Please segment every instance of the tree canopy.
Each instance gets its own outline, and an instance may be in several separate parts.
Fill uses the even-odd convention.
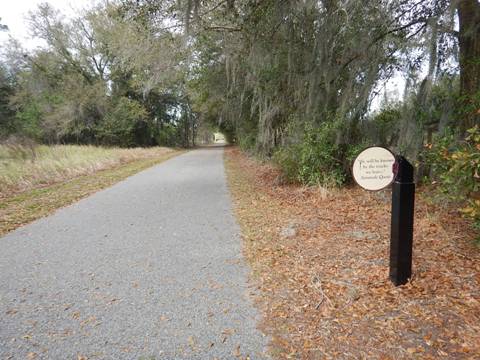
[[[440,143],[439,139],[452,138],[449,148],[459,148],[478,127],[480,71],[480,47],[479,43],[480,3],[476,0],[378,0],[368,1],[346,0],[259,1],[247,0],[119,0],[101,3],[68,19],[45,2],[30,14],[29,23],[33,35],[43,40],[46,46],[27,52],[13,39],[5,46],[0,72],[2,84],[0,91],[1,132],[4,137],[17,133],[44,143],[85,143],[124,146],[148,146],[152,145],[191,146],[205,129],[220,129],[230,141],[262,156],[271,157],[283,168],[286,180],[339,185],[349,180],[351,158],[364,146],[373,144],[387,146],[417,162],[419,178],[432,175],[436,167],[424,150]],[[391,90],[392,82],[405,85],[395,95]]]

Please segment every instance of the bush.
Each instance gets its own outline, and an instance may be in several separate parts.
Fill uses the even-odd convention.
[[[239,145],[242,150],[245,151],[250,151],[255,148],[256,140],[256,136],[253,134],[249,133],[239,138]]]
[[[178,132],[175,126],[167,123],[168,124],[163,124],[163,125],[158,131],[158,133],[155,138],[157,144],[161,146],[166,146],[171,147],[178,146],[179,144],[179,139]]]
[[[16,112],[15,127],[15,131],[12,132],[21,135],[21,136],[30,138],[37,141],[41,140],[43,136],[43,132],[40,125],[40,121],[42,114],[38,103],[32,100],[27,103],[20,109]]]
[[[458,142],[453,134],[449,134],[441,138],[436,139],[435,144],[428,144],[425,153],[426,162],[431,164],[432,178],[433,182],[438,182],[442,197],[458,205],[459,209],[464,215],[472,220],[476,229],[480,230],[480,128],[477,126],[468,130],[468,135],[464,141]]]
[[[125,97],[121,97],[112,110],[105,117],[98,129],[98,136],[103,144],[126,147],[133,147],[136,143],[136,130],[142,122],[146,122],[147,117],[147,113],[143,106],[137,101]]]
[[[298,144],[293,144],[280,149],[274,154],[274,160],[281,168],[286,181],[291,182],[299,182],[310,185],[320,185],[328,187],[334,187],[341,186],[346,181],[347,175],[343,167],[343,161],[337,156],[340,152],[339,146],[335,144],[336,134],[336,127],[334,123],[324,123],[318,127],[307,126],[305,130],[303,140]]]
[[[280,148],[275,152],[273,156],[273,160],[280,168],[282,172],[282,181],[288,183],[295,183],[300,181],[299,175],[301,166],[300,162],[301,144],[296,144]]]

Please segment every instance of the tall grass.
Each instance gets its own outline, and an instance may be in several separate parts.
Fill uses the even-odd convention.
[[[159,147],[153,148],[137,148],[129,149],[96,147],[94,146],[60,145],[51,146],[41,145],[33,147],[28,147],[20,145],[0,145],[0,197],[5,197],[15,193],[50,184],[63,181],[83,175],[110,168],[126,163],[137,160],[157,157],[174,150]]]

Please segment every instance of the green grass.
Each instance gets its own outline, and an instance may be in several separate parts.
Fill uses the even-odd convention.
[[[85,150],[87,154],[79,154],[71,156],[66,155],[70,162],[64,159],[57,161],[51,158],[44,161],[45,165],[36,167],[31,171],[18,165],[17,179],[27,179],[27,183],[30,188],[21,192],[17,191],[0,197],[0,236],[32,221],[50,214],[57,209],[68,205],[97,191],[112,185],[140,171],[164,161],[181,153],[182,152],[163,148],[143,149],[107,149],[88,147],[72,147],[68,148],[64,148],[63,154],[68,154],[73,148]],[[57,170],[57,176],[51,176],[45,171],[51,167]],[[48,158],[59,149],[44,149]],[[45,185],[44,182],[56,180],[56,182]],[[109,168],[102,170],[95,170],[108,165]],[[43,174],[43,181],[36,181],[41,178],[38,174]],[[1,173],[2,180],[8,177]],[[101,155],[97,158],[93,157],[95,153]],[[10,174],[9,180],[15,178]],[[123,154],[123,158],[117,156]],[[13,184],[13,188],[19,189]],[[83,173],[83,175],[74,175]],[[76,170],[72,170],[73,166]]]

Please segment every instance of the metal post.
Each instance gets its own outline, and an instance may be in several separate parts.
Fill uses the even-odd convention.
[[[411,276],[412,270],[413,223],[414,219],[415,184],[413,180],[414,167],[402,156],[397,156],[395,167],[396,167],[396,175],[392,190],[391,234],[390,245],[390,280],[397,286],[405,284]]]

